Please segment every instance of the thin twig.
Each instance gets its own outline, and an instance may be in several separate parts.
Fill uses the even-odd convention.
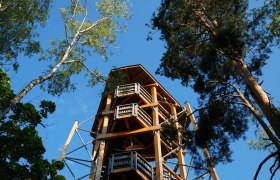
[[[271,158],[277,155],[279,152],[275,152],[271,154],[266,157],[259,165],[254,177],[254,180],[257,180],[258,175],[263,165]]]
[[[64,62],[65,64],[70,63],[75,63],[73,62],[80,63],[87,71],[88,72],[93,75],[98,79],[99,79],[104,82],[106,82],[106,78],[103,77],[98,75],[95,73],[88,67],[82,62],[78,60],[69,60]]]

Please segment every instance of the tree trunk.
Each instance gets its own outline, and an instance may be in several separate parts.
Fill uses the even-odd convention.
[[[254,99],[265,116],[269,122],[271,126],[278,138],[279,140],[280,138],[280,113],[272,103],[269,98],[267,94],[258,83],[257,81],[252,75],[248,68],[243,59],[240,58],[233,63],[237,69],[238,73],[245,83],[247,87],[251,92],[251,94]]]
[[[27,93],[37,85],[51,78],[57,71],[61,66],[67,59],[72,49],[75,45],[77,40],[78,35],[79,37],[79,32],[77,32],[73,37],[72,41],[70,44],[67,48],[63,56],[59,62],[53,67],[49,73],[43,76],[40,76],[40,77],[33,80],[24,87],[10,102],[9,106],[5,108],[2,110],[1,111],[0,119],[1,119],[9,112],[11,108],[17,104]]]

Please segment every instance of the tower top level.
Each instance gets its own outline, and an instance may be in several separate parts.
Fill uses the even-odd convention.
[[[166,109],[170,109],[170,105],[177,107],[181,109],[179,103],[151,74],[140,64],[135,64],[137,65],[133,65],[116,68],[112,69],[109,74],[109,78],[112,78],[112,81],[117,80],[115,81],[120,81],[121,79],[121,84],[111,82],[115,85],[106,84],[105,90],[110,89],[108,93],[112,95],[112,97],[117,97],[117,93],[116,86],[132,84],[138,84],[145,89],[149,91],[153,85],[154,86],[155,86],[157,90],[158,97],[158,101],[162,102],[162,106],[166,107]],[[101,115],[105,108],[106,104],[106,96],[102,96],[97,113],[98,114],[97,118],[98,120],[99,115]],[[96,120],[94,124],[93,125],[93,132],[95,132],[97,127],[98,122]],[[127,94],[133,94],[133,92],[131,92]],[[112,88],[108,88],[109,85]]]
[[[156,86],[157,88],[157,92],[163,97],[166,102],[173,104],[176,106],[179,106],[179,104],[171,94],[154,78],[141,64],[135,64],[137,65],[123,66],[125,67],[115,68],[110,71],[109,76],[110,77],[114,76],[114,73],[116,73],[116,71],[119,76],[121,74],[124,79],[123,80],[123,85],[126,84],[139,83],[141,86],[146,87]],[[98,112],[103,110],[106,99],[106,97],[103,97],[100,103],[99,107]],[[113,77],[118,80],[119,77]],[[110,93],[114,93],[113,91]]]

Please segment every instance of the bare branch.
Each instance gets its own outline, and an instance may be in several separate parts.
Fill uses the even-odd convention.
[[[75,6],[74,9],[73,14],[70,20],[70,21],[74,21],[73,20],[76,15],[76,11],[79,1],[80,0],[76,0]]]
[[[238,88],[232,83],[228,82],[210,81],[209,82],[209,83],[213,83],[228,84],[233,87],[239,96],[241,98],[242,102],[235,102],[235,104],[240,104],[244,105],[250,110],[253,115],[257,120],[260,124],[266,133],[267,135],[276,147],[280,153],[280,143],[276,136],[273,133],[265,122],[248,100],[246,99],[242,93],[239,88]]]
[[[261,165],[259,165],[254,177],[254,180],[257,180],[258,175],[263,165],[271,158],[277,155],[278,153],[279,152],[275,152],[271,154],[264,159],[260,164]]]
[[[196,9],[198,10],[194,10],[195,13],[199,18],[202,23],[202,25],[206,27],[213,35],[216,35],[217,34],[213,27],[212,27],[213,25],[208,23],[210,22],[208,21],[212,22],[205,17],[205,13],[200,9]]]
[[[227,95],[220,96],[220,97],[213,100],[211,101],[214,102],[228,97],[240,97],[240,95],[236,94],[225,94]]]
[[[271,178],[270,176],[270,180],[272,180],[275,174],[280,167],[279,164],[278,160],[279,162],[279,155],[275,161],[276,162],[277,160],[278,164],[277,166],[272,173]]]
[[[81,64],[86,70],[88,72],[93,75],[98,79],[99,79],[104,82],[106,82],[106,79],[103,77],[99,75],[94,72],[82,62],[78,60],[67,60],[69,61],[65,61],[64,64],[71,63],[76,63],[74,62]]]

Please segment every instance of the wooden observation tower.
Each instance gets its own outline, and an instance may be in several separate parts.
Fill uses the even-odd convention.
[[[88,179],[131,180],[140,180],[144,179],[161,180],[183,180],[188,179],[185,162],[186,148],[182,142],[182,136],[179,131],[177,135],[178,139],[172,141],[168,138],[168,134],[164,134],[162,128],[163,124],[170,124],[177,130],[192,125],[194,130],[198,128],[189,106],[187,102],[183,108],[144,67],[140,65],[134,65],[115,69],[111,71],[109,76],[116,72],[121,72],[124,76],[125,83],[116,86],[103,96],[91,131],[94,139],[93,144],[91,171]],[[203,148],[202,152],[208,163],[208,171],[214,180],[218,179],[216,172],[210,161],[210,157],[207,149]],[[166,163],[170,159],[175,159],[176,164],[171,167]]]

